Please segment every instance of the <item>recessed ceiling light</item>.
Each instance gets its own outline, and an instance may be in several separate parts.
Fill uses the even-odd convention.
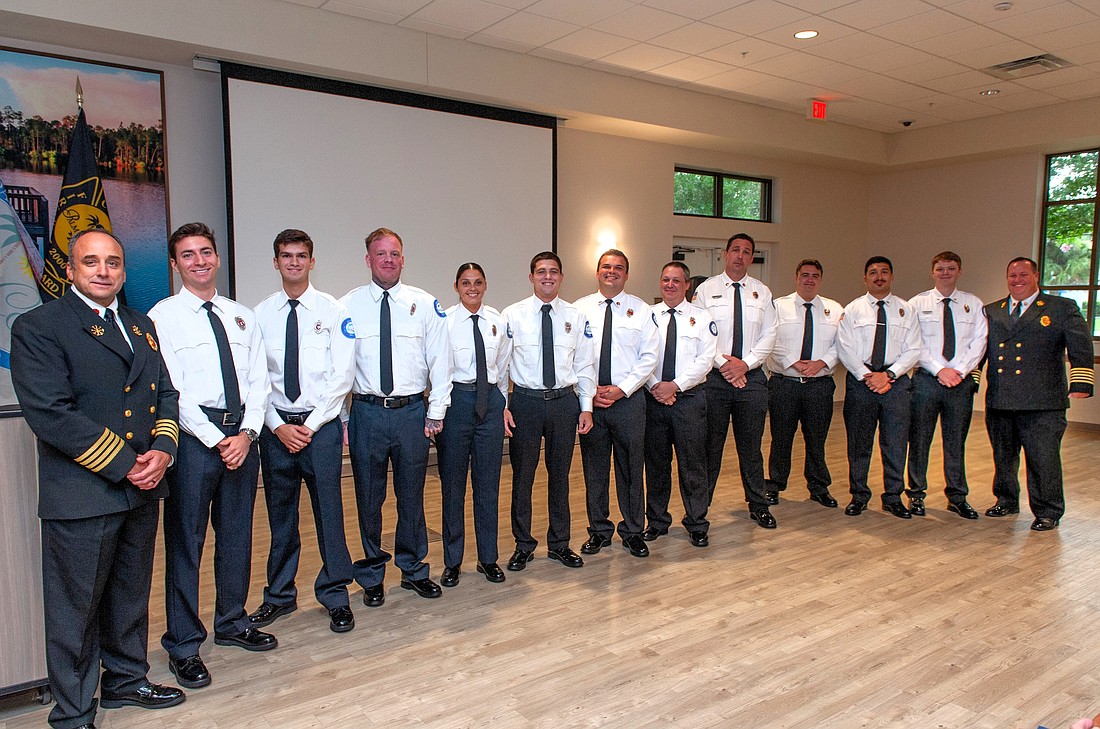
[[[1002,92],[1000,89],[988,89],[980,92],[979,91],[979,95],[984,96],[994,96]]]
[[[993,8],[998,11],[1005,11],[1010,10],[1013,6],[1012,2],[1002,1],[994,4]]]
[[[810,39],[818,36],[818,31],[814,30],[803,30],[795,33],[794,37],[798,39]]]

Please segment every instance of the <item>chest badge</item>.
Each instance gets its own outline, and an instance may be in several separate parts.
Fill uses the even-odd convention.
[[[411,305],[410,310],[410,316],[415,314],[416,308],[416,304],[415,302]]]
[[[964,310],[966,313],[970,313],[971,309],[969,305],[970,304],[964,304]]]
[[[493,336],[497,336],[497,328],[495,324],[491,326],[491,332]]]
[[[632,308],[628,308],[626,314],[628,318],[633,316],[634,315],[634,311]]]
[[[570,333],[572,327],[570,322],[565,322],[564,327],[565,333]]]
[[[900,317],[904,318],[905,314],[904,309],[900,307],[899,308],[898,313]]]
[[[1045,315],[1040,318],[1040,324],[1044,327],[1048,327],[1051,323],[1051,319]]]
[[[824,308],[824,313],[827,317],[828,316],[831,314],[830,310],[826,308],[825,310]]]
[[[239,329],[243,331],[246,329],[246,324],[242,317],[239,316],[235,318],[235,322]]]
[[[759,293],[756,291],[754,291],[753,290],[752,295],[754,299],[758,299],[759,297]]]
[[[319,320],[317,320],[314,325],[314,329],[315,333],[320,334],[323,329],[323,323]]]
[[[689,317],[689,325],[693,327],[694,327],[696,323],[696,319],[693,317]]]
[[[157,352],[158,348],[157,344],[151,333],[146,333],[145,336],[148,344],[152,351]]]
[[[103,336],[105,332],[104,328],[97,324],[91,326],[90,331],[94,336],[99,337]]]

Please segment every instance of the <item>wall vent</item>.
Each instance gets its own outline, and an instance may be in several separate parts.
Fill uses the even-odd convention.
[[[998,64],[981,70],[990,75],[1003,80],[1014,80],[1043,74],[1073,65],[1067,61],[1051,54],[1043,54]]]

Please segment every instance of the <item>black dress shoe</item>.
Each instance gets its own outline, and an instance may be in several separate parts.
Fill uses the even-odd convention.
[[[278,647],[278,641],[273,635],[251,627],[242,632],[234,635],[221,635],[215,634],[215,645],[240,647],[250,651],[266,651]]]
[[[634,535],[623,539],[623,547],[629,551],[632,556],[642,558],[649,556],[649,549],[644,540],[640,535]]]
[[[948,504],[948,511],[959,514],[962,518],[974,520],[980,518],[978,513],[968,502],[965,501],[956,503],[952,502]]]
[[[211,683],[211,677],[204,663],[199,655],[195,654],[181,659],[169,659],[169,670],[176,678],[177,683],[185,688],[195,689],[205,687]]]
[[[908,509],[910,514],[913,516],[926,516],[926,511],[923,498],[911,498]]]
[[[79,726],[74,729],[96,729],[96,726],[92,723],[87,723]]]
[[[330,619],[330,630],[335,633],[342,633],[351,631],[355,626],[355,619],[349,605],[333,608],[328,611]]]
[[[660,537],[667,534],[667,529],[661,530],[651,526],[646,528],[642,533],[642,539],[647,542],[654,541]]]
[[[891,502],[883,504],[883,510],[899,518],[906,519],[910,519],[912,515],[910,511],[900,502]]]
[[[441,596],[442,592],[440,586],[429,578],[425,578],[417,580],[402,579],[400,585],[402,588],[415,591],[420,596],[426,598],[437,598]]]
[[[691,531],[689,534],[691,544],[696,547],[704,547],[708,546],[709,542],[708,534],[703,531]]]
[[[583,566],[583,559],[567,546],[559,549],[548,549],[548,558],[561,562],[564,566],[572,568],[579,568]]]
[[[858,516],[866,509],[867,505],[865,502],[861,502],[853,499],[847,506],[844,512],[846,515],[853,516]]]
[[[440,584],[445,587],[454,587],[459,583],[460,577],[460,566],[454,567],[446,567],[443,572],[441,577]]]
[[[478,561],[476,567],[477,572],[485,575],[486,579],[490,582],[497,583],[505,582],[505,575],[497,563],[483,563]]]
[[[778,491],[773,491],[769,490],[765,492],[765,500],[767,504],[772,505],[777,505],[779,502],[779,495]]]
[[[369,607],[379,607],[383,605],[385,601],[385,592],[382,583],[365,588],[363,599],[365,605]]]
[[[1045,517],[1041,517],[1034,520],[1030,528],[1035,531],[1048,531],[1056,529],[1058,527],[1059,521],[1056,519]]]
[[[592,555],[597,554],[603,547],[611,546],[611,538],[602,536],[597,534],[592,534],[588,540],[581,546],[581,552],[588,555]]]
[[[777,526],[777,521],[771,513],[769,509],[766,507],[761,509],[750,509],[750,518],[754,521],[761,527],[767,529],[775,529]]]
[[[838,503],[827,490],[819,493],[811,494],[810,498],[811,500],[829,508],[837,508]]]
[[[1008,505],[999,502],[986,511],[986,516],[993,517],[1002,517],[1019,513],[1019,509],[1018,505]]]
[[[279,617],[293,613],[296,609],[296,604],[282,606],[265,601],[256,610],[248,616],[251,627],[260,628],[266,627],[273,623]]]
[[[183,702],[187,696],[179,689],[147,682],[145,684],[130,692],[119,694],[102,693],[100,703],[105,708],[118,708],[124,706],[136,706],[149,709],[156,709],[165,708],[177,705]]]
[[[526,566],[534,557],[534,553],[531,551],[516,549],[508,562],[507,567],[508,571],[520,571],[524,570]]]

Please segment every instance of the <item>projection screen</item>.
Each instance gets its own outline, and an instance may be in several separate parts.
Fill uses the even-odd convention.
[[[272,240],[283,228],[301,228],[314,239],[316,264],[312,278],[314,286],[337,297],[370,281],[364,261],[364,236],[380,226],[395,230],[404,240],[405,268],[402,281],[433,293],[445,308],[458,302],[453,287],[455,270],[462,262],[475,261],[484,267],[488,282],[487,303],[500,309],[533,293],[528,278],[530,257],[542,250],[555,250],[555,120],[550,117],[225,63],[222,70],[225,112],[227,183],[231,240],[227,248],[232,295],[252,307],[281,285],[272,264]]]

